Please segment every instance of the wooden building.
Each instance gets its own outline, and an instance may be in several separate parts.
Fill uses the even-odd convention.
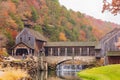
[[[96,45],[98,45],[97,42],[47,42],[47,44],[45,46],[45,55],[48,56],[73,56],[71,55],[78,56],[96,56],[100,54],[98,53],[97,50],[100,51],[100,49],[98,50]]]
[[[74,53],[74,56],[88,56],[103,57],[105,60],[105,64],[109,64],[108,63],[112,64],[116,63],[120,63],[120,55],[115,55],[120,51],[119,47],[115,45],[118,41],[118,40],[120,37],[120,28],[116,28],[111,31],[101,38],[99,42],[47,42],[47,41],[44,37],[43,35],[42,35],[38,32],[28,28],[24,28],[18,35],[16,38],[16,44],[13,48],[12,53],[12,55],[22,55],[23,53],[26,54],[30,54],[30,53],[34,55],[38,55],[36,54],[39,53],[40,50],[44,48],[45,50],[45,55],[48,56],[72,56]]]
[[[116,28],[114,29],[106,34],[106,35],[101,38],[100,43],[99,43],[101,48],[101,52],[99,53],[101,53],[101,57],[104,57],[105,61],[105,64],[114,64],[112,63],[116,64],[114,63],[120,63],[119,60],[120,62],[120,55],[115,56],[117,55],[115,54],[119,54],[118,53],[120,50],[118,46],[117,47],[116,43],[119,42],[120,34],[120,28]]]
[[[39,54],[40,49],[42,49],[44,45],[46,42],[46,41],[45,37],[38,32],[28,28],[25,28],[17,35],[16,40],[16,44],[17,45],[13,46],[12,53],[12,55],[19,55],[26,54],[27,55],[28,54],[37,55],[38,52]]]

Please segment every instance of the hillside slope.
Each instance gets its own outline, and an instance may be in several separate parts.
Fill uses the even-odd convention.
[[[49,41],[97,41],[107,32],[114,28],[119,26],[119,25],[108,22],[104,22],[102,21],[89,16],[81,13],[79,12],[75,12],[72,10],[68,10],[63,6],[60,5],[58,1],[59,0],[4,0],[0,1],[0,28],[1,32],[5,34],[8,39],[9,37],[9,42],[8,42],[10,46],[12,45],[14,41],[16,36],[24,27],[28,27],[34,29],[38,31],[42,34],[47,37]]]

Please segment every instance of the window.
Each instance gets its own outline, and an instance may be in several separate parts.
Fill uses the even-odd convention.
[[[30,38],[32,37],[28,37],[28,40],[32,39]]]
[[[75,51],[75,56],[80,56],[80,48],[78,47],[76,47],[74,51]]]
[[[20,37],[20,41],[22,41],[22,37]]]
[[[65,48],[60,48],[60,56],[65,56]]]
[[[68,56],[72,56],[72,47],[68,47],[67,50],[67,54]]]

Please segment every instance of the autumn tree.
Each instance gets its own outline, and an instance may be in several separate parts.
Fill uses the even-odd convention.
[[[60,32],[59,37],[60,40],[62,41],[66,41],[67,39],[64,33],[62,32]]]
[[[6,46],[6,44],[4,44],[8,41],[7,40],[6,36],[2,33],[0,33],[0,49],[4,47],[2,46]]]
[[[103,4],[104,2],[103,7],[102,13],[103,12],[106,10],[110,11],[112,14],[117,15],[117,13],[120,13],[120,0],[111,0],[113,1],[107,0],[103,0]]]

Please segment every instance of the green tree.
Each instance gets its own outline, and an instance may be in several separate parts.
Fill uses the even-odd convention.
[[[15,42],[12,36],[9,32],[5,32],[4,34],[5,34],[8,40],[6,46],[7,44],[7,49],[9,54],[11,50],[10,51],[11,47],[14,47],[12,46],[16,43]]]
[[[11,18],[14,20],[15,20],[16,24],[17,22],[18,27],[18,31],[20,31],[24,28],[24,24],[21,19],[21,18],[12,13],[10,13]]]
[[[67,39],[69,39],[71,41],[78,41],[78,31],[76,29],[68,30],[70,29],[65,29],[65,33],[67,37]]]
[[[46,37],[47,36],[50,40],[51,41],[59,41],[59,32],[58,28],[52,25],[45,25],[45,28],[44,26],[43,31]]]
[[[12,2],[17,3],[20,1],[18,0],[12,0]]]
[[[39,17],[38,13],[34,7],[31,7],[32,13],[31,11],[32,16],[32,20],[35,22]]]
[[[35,25],[34,28],[34,30],[39,31],[37,32],[43,33],[42,28],[40,25]]]

